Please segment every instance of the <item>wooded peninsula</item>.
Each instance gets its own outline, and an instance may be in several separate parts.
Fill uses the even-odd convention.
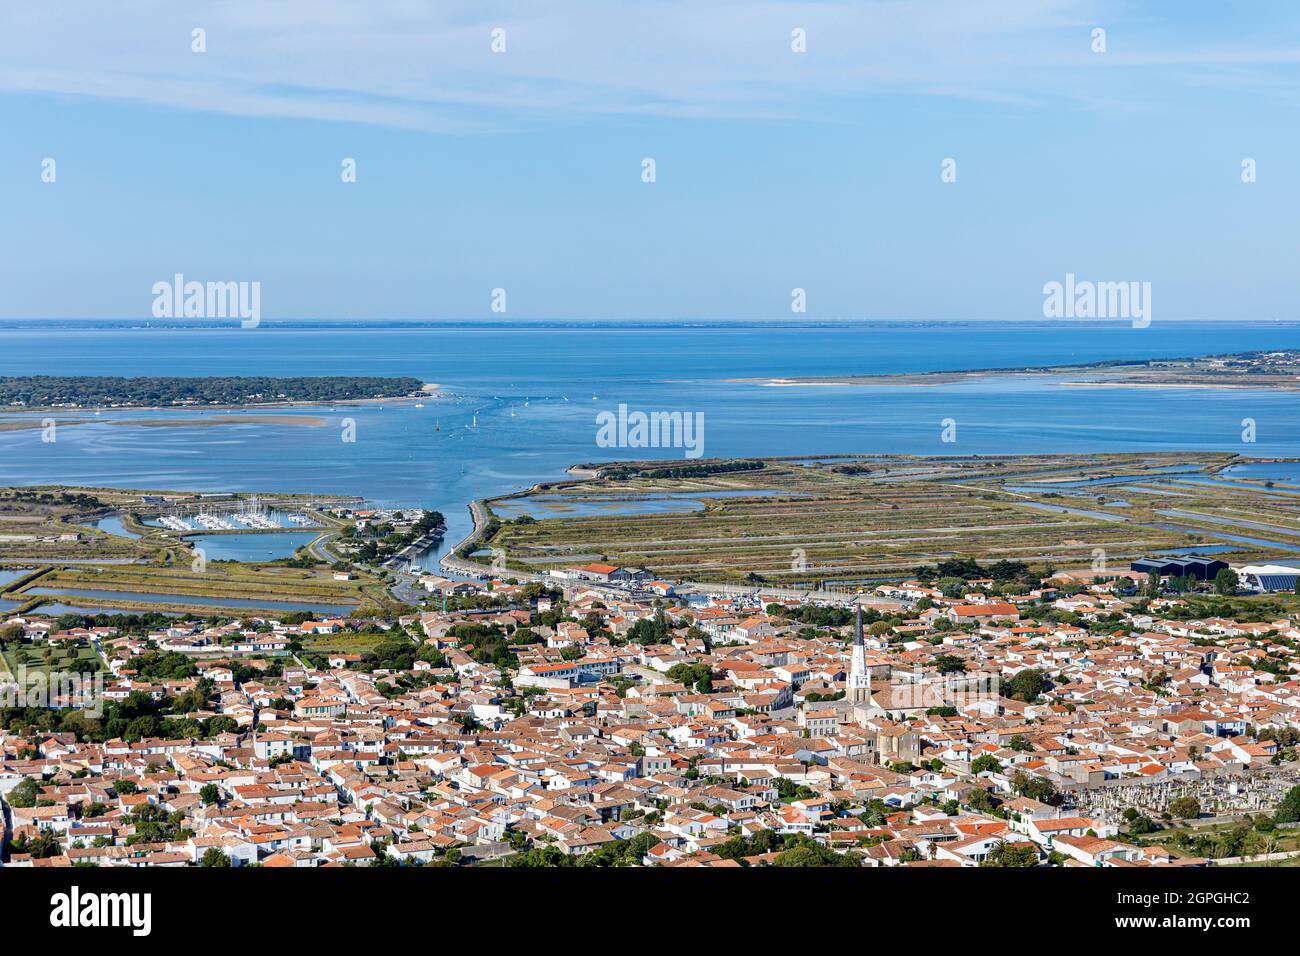
[[[222,406],[243,406],[307,402],[320,403],[415,397],[425,392],[424,383],[414,377],[345,376],[277,377],[251,376],[181,377],[41,376],[0,376],[0,406],[29,408],[38,407],[152,407],[209,405]]]

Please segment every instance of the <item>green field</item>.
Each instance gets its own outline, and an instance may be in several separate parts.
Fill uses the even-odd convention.
[[[40,674],[49,675],[70,670],[75,661],[94,661],[97,670],[103,670],[102,661],[94,649],[88,646],[73,647],[57,646],[34,642],[30,644],[9,643],[4,649],[3,658],[6,666],[11,674],[18,674],[18,667],[25,666],[28,675]]]
[[[308,636],[302,639],[303,653],[309,655],[348,654],[363,654],[368,653],[385,640],[393,640],[393,636],[386,634],[358,633],[342,632],[337,634]]]

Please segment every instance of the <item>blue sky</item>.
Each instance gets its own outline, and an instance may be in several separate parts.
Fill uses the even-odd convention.
[[[0,290],[0,317],[149,317],[152,284],[181,271],[188,279],[261,281],[265,317],[488,318],[492,288],[506,288],[510,318],[790,318],[790,289],[806,288],[809,318],[1030,319],[1041,317],[1042,285],[1065,276],[1151,282],[1156,318],[1298,319],[1300,8],[1285,2],[1150,2],[959,0],[823,3],[686,0],[513,2],[270,0],[256,3],[62,0],[56,5],[12,2],[0,12]],[[357,159],[358,182],[339,181],[344,157]],[[1242,159],[1257,161],[1258,182],[1241,183]],[[807,30],[807,53],[790,51],[793,28]],[[193,28],[206,29],[207,53],[191,52]],[[655,158],[657,182],[641,182],[642,158]],[[940,163],[955,158],[957,182],[940,182]],[[491,30],[506,30],[506,53],[491,53]],[[41,161],[56,160],[57,182],[41,182]],[[1090,50],[1096,27],[1106,29],[1106,53]]]

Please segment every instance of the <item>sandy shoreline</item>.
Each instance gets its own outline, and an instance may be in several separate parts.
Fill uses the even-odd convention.
[[[803,379],[779,378],[762,379],[758,378],[740,378],[723,380],[729,383],[746,384],[769,388],[890,386],[897,387],[931,387],[973,380],[1006,377],[1051,377],[1060,373],[1010,372],[999,371],[995,372],[961,372],[903,373],[895,375],[863,376],[849,376],[833,378]]]
[[[1021,372],[997,370],[969,372],[905,373],[897,375],[857,376],[830,379],[748,378],[723,380],[729,383],[746,384],[768,388],[824,387],[935,387],[970,381],[985,381],[998,378],[1035,379],[1059,378],[1070,373],[1066,371]],[[1121,378],[1096,378],[1052,382],[1048,384],[1064,387],[1081,387],[1222,390],[1300,391],[1300,381],[1290,379],[1236,383],[1179,381],[1128,381]]]
[[[326,419],[319,416],[309,416],[271,415],[265,416],[233,415],[195,419],[133,419],[111,420],[106,423],[115,426],[158,427],[207,427],[234,424],[269,424],[306,427],[323,427],[326,423]]]
[[[56,428],[65,428],[91,424],[102,424],[119,427],[126,426],[153,428],[167,428],[206,427],[245,424],[264,424],[303,427],[324,427],[328,420],[319,416],[297,415],[269,415],[263,416],[241,415],[231,415],[205,418],[149,419],[98,419],[94,418],[54,419],[53,423]],[[0,432],[9,432],[41,429],[45,427],[45,419],[30,418],[21,420],[0,421]]]
[[[1300,383],[1287,386],[1281,383],[1267,384],[1194,383],[1190,382],[1135,382],[1091,380],[1058,382],[1059,386],[1074,387],[1158,388],[1163,389],[1253,390],[1274,390],[1289,391],[1300,390]]]

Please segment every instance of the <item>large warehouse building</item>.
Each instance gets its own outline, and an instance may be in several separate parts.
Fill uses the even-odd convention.
[[[1295,591],[1297,579],[1300,575],[1300,568],[1274,565],[1244,566],[1238,572],[1241,586],[1249,590],[1263,592]]]
[[[1159,577],[1193,577],[1200,581],[1212,580],[1220,571],[1229,567],[1227,563],[1220,560],[1200,557],[1188,557],[1186,558],[1145,558],[1132,562],[1131,570],[1146,574],[1153,574]]]

